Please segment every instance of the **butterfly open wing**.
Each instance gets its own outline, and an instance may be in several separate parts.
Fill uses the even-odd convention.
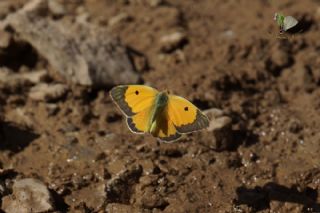
[[[167,112],[168,110],[168,116],[176,128],[176,130],[180,133],[187,133],[199,130],[208,127],[209,123],[209,120],[206,115],[205,115],[195,106],[190,102],[187,100],[183,98],[178,96],[170,95],[169,98],[168,107]]]
[[[128,117],[134,116],[136,113],[141,112],[149,108],[154,104],[155,98],[158,92],[158,91],[150,87],[141,85],[121,85],[113,88],[110,92],[110,94],[113,100],[125,115]]]
[[[151,87],[139,85],[124,85],[122,86],[117,86],[110,91],[110,94],[113,100],[127,117],[127,123],[130,130],[136,133],[142,133],[149,132],[154,136],[160,139],[160,140],[169,142],[180,138],[182,133],[187,133],[206,128],[209,124],[208,118],[196,107],[192,103],[181,97],[172,95],[169,95],[167,105],[160,114],[154,114],[158,106],[155,106],[156,98],[159,92]],[[149,119],[154,116],[156,120]]]

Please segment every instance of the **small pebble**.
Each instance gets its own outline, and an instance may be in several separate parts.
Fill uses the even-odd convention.
[[[175,32],[164,36],[160,38],[160,48],[162,52],[170,53],[171,52],[181,47],[186,43],[187,39],[186,34],[181,32]]]

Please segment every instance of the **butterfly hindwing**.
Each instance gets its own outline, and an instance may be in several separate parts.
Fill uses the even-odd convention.
[[[148,131],[150,116],[150,115],[152,108],[148,108],[132,116],[127,118],[127,123],[130,130],[135,133],[144,133]]]
[[[158,138],[163,141],[170,142],[168,141],[173,141],[182,136],[178,133],[173,123],[168,117],[167,111],[163,111],[157,118],[153,131],[151,133],[153,136]],[[153,108],[152,107],[138,113],[131,117],[127,117],[127,123],[130,130],[135,133],[143,133],[148,132],[150,123],[150,119]]]
[[[168,116],[176,128],[176,130],[180,133],[186,133],[195,131],[208,127],[209,123],[207,116],[202,113],[199,109],[190,102],[187,100],[183,98],[178,96],[170,95],[169,98],[168,107],[167,112],[168,110]]]
[[[118,106],[123,112],[126,116],[130,117],[151,107],[154,103],[155,98],[158,92],[158,91],[150,87],[141,85],[120,85],[122,86],[117,86],[113,88],[110,92],[111,97]]]
[[[171,142],[181,137],[181,135],[177,130],[175,126],[171,120],[170,120],[167,108],[161,113],[161,114],[157,120],[156,122],[156,126],[153,132],[152,131],[152,135],[158,138],[163,141],[167,142]]]

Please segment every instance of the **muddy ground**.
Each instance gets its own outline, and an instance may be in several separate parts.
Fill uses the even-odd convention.
[[[73,0],[60,2],[51,18],[58,23],[78,19],[107,30],[127,47],[141,82],[162,90],[167,89],[190,100],[203,110],[217,108],[233,120],[230,127],[225,130],[222,138],[213,138],[217,135],[207,130],[191,134],[174,143],[159,143],[153,136],[132,134],[127,127],[123,116],[111,101],[107,91],[114,85],[99,87],[78,85],[56,75],[49,62],[31,46],[22,42],[15,42],[0,51],[0,71],[19,76],[41,71],[41,78],[27,82],[10,78],[0,80],[1,141],[0,146],[0,189],[2,212],[35,212],[37,208],[52,212],[143,212],[147,213],[222,212],[320,212],[320,23],[320,2],[316,0],[297,1],[234,0],[164,0]],[[46,199],[37,193],[23,201],[17,195],[21,189],[15,181],[35,179],[44,185],[49,197],[45,208],[32,199]],[[279,37],[279,30],[272,18],[276,11],[296,17],[300,22],[295,31]],[[34,87],[44,82],[60,84],[59,90],[50,98],[29,95]],[[19,10],[28,1],[22,0],[1,0],[0,5],[0,19],[4,20],[8,15]],[[169,42],[163,42],[163,38],[173,34],[177,37]]]

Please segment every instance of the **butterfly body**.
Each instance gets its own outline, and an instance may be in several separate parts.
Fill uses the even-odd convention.
[[[169,100],[168,94],[165,92],[161,92],[157,94],[155,98],[155,103],[151,111],[149,120],[148,124],[148,128],[147,132],[151,133],[152,135],[155,131],[157,126],[158,117],[159,119],[164,112],[168,103],[168,98]]]
[[[113,88],[110,92],[110,94],[113,100],[127,117],[127,123],[130,130],[136,133],[149,133],[158,138],[164,141],[172,141],[181,137],[181,134],[199,130],[207,127],[209,123],[208,118],[197,108],[190,102],[183,98],[178,96],[172,95],[165,91],[163,92],[159,92],[151,87],[140,85],[122,85]]]

